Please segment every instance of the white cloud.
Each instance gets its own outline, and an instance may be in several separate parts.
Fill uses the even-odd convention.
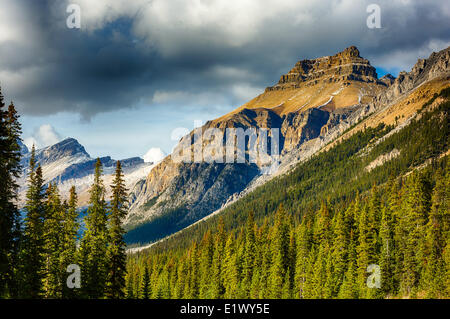
[[[416,50],[412,51],[407,49],[399,49],[389,53],[377,56],[371,59],[371,64],[378,66],[382,66],[386,70],[394,70],[405,71],[409,72],[412,66],[416,63],[418,58],[428,58],[431,53],[439,51],[446,48],[450,45],[450,41],[444,41],[437,39],[430,39],[428,42]]]
[[[164,152],[159,148],[150,148],[147,152],[143,157],[144,161],[148,163],[156,163],[160,161],[166,156]]]
[[[24,139],[24,143],[30,150],[34,144],[37,149],[52,145],[62,140],[62,136],[49,124],[44,124],[35,130],[32,136],[27,137]]]

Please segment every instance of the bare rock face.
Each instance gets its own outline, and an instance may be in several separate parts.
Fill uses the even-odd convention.
[[[317,84],[319,81],[328,82],[349,81],[347,80],[369,82],[377,82],[377,76],[376,69],[370,65],[369,61],[361,57],[359,50],[354,46],[352,46],[333,56],[323,57],[311,60],[300,60],[287,74],[282,75],[278,83],[274,86],[266,88],[266,91],[290,89],[299,87],[307,82],[311,85]]]
[[[290,113],[285,116],[282,124],[281,131],[284,137],[284,144],[283,153],[285,154],[304,142],[318,137],[321,133],[322,127],[327,124],[331,114],[329,112],[314,108],[301,113],[300,112]]]
[[[393,84],[396,78],[390,74],[389,73],[387,74],[381,78],[378,80],[383,83],[388,87]]]
[[[394,100],[425,82],[440,77],[446,77],[450,76],[450,47],[438,52],[433,52],[428,59],[419,59],[410,72],[403,71],[399,73],[398,77],[393,81],[392,85],[375,99],[374,104],[382,105]]]

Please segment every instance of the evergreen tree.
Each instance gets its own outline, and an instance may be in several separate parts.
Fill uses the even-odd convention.
[[[42,284],[44,276],[44,238],[43,233],[44,229],[45,207],[45,195],[42,174],[42,168],[38,165],[36,169],[35,154],[35,149],[33,145],[31,153],[29,173],[29,185],[26,196],[26,203],[25,207],[26,215],[24,223],[24,232],[20,255],[20,262],[21,266],[20,273],[21,278],[20,291],[20,296],[24,298],[38,298],[42,296],[43,290]]]
[[[105,190],[101,176],[102,172],[102,165],[99,159],[97,159],[94,176],[94,182],[90,190],[90,197],[89,206],[85,220],[85,225],[86,229],[83,237],[81,241],[80,252],[80,259],[82,274],[82,293],[85,298],[93,298],[95,299],[104,297],[108,266],[106,256],[107,246],[109,240],[107,226],[107,210],[106,203],[104,199]]]
[[[126,288],[127,286],[126,297],[128,299],[134,299],[135,297],[133,287],[134,282],[134,278],[133,276],[129,271],[126,280]]]
[[[269,290],[272,298],[280,298],[282,293],[282,288],[285,280],[289,262],[289,226],[286,221],[287,217],[284,207],[281,204],[276,213],[272,236],[272,263],[269,280]]]
[[[309,253],[311,245],[311,237],[308,225],[306,219],[304,218],[298,230],[298,234],[297,253],[296,257],[295,280],[295,286],[294,298],[304,298],[304,286],[307,279],[307,269]]]
[[[0,88],[0,297],[10,295],[8,296],[17,297],[18,291],[17,272],[20,232],[20,225],[19,212],[16,203],[18,186],[15,180],[20,176],[21,169],[20,162],[21,157],[19,144],[20,142],[21,127],[18,115],[12,102],[9,106],[8,110],[4,110],[5,105],[3,101],[3,96]]]
[[[245,231],[245,245],[243,259],[243,266],[242,270],[243,274],[243,283],[242,283],[244,291],[244,295],[248,296],[249,294],[251,283],[252,283],[253,271],[255,263],[255,256],[256,246],[255,231],[254,214],[251,210],[248,216]]]
[[[324,298],[325,294],[324,288],[325,286],[327,275],[326,271],[327,255],[328,251],[325,246],[320,245],[318,248],[317,258],[315,260],[312,271],[311,275],[310,286],[310,293],[308,298],[316,299],[320,299]]]
[[[68,288],[65,282],[67,267],[72,264],[76,264],[77,260],[77,234],[80,226],[78,220],[78,214],[77,207],[78,199],[75,186],[71,186],[70,190],[68,203],[63,210],[65,213],[62,222],[62,232],[61,236],[62,238],[60,258],[60,263],[62,274],[62,284],[63,288],[62,293],[62,298],[73,298],[77,296],[77,291],[73,289]]]
[[[224,259],[224,276],[225,294],[225,298],[232,298],[236,296],[238,285],[239,278],[237,264],[237,257],[235,249],[235,244],[232,235],[230,235],[227,240],[225,245],[224,254],[225,254]]]
[[[444,281],[445,291],[444,289],[443,294],[446,298],[450,298],[450,241],[448,240],[447,239],[447,244],[445,248],[444,249],[443,255],[444,269]]]
[[[212,272],[212,263],[214,251],[214,244],[212,236],[210,231],[207,231],[200,245],[200,257],[199,264],[200,268],[199,270],[201,275],[200,277],[199,298],[211,298],[212,290],[212,284],[211,280]]]
[[[223,272],[224,264],[223,259],[224,261],[225,239],[226,241],[225,234],[224,224],[222,218],[219,218],[218,231],[216,235],[215,245],[212,264],[213,274],[212,291],[212,295],[211,297],[215,299],[222,298],[225,292],[225,288],[223,279],[224,275],[224,270]]]
[[[200,266],[199,260],[197,244],[195,243],[194,243],[191,248],[190,252],[189,253],[189,280],[190,278],[188,287],[189,289],[186,293],[187,298],[193,299],[199,297],[200,284],[199,283],[199,264]]]
[[[393,272],[392,277],[392,287],[394,292],[398,291],[402,276],[402,271],[404,244],[402,239],[406,237],[405,230],[405,221],[406,217],[402,214],[401,191],[400,184],[402,179],[394,180],[391,176],[388,186],[388,195],[387,204],[389,211],[387,213],[391,215],[392,231],[392,238],[391,243],[383,243],[385,248],[390,247],[389,252],[393,263],[391,267]]]
[[[148,267],[149,266],[145,265],[144,270],[144,274],[142,279],[141,288],[140,292],[141,291],[140,295],[141,299],[149,299],[151,295],[150,279]]]
[[[260,265],[261,270],[259,276],[259,298],[270,298],[269,284],[270,272],[272,264],[272,254],[270,242],[271,242],[271,233],[269,229],[268,222],[267,218],[266,218],[260,230],[258,241],[261,262]]]
[[[107,253],[108,263],[108,274],[106,288],[106,296],[109,298],[123,298],[124,294],[126,267],[125,243],[123,238],[125,233],[124,229],[122,227],[122,220],[126,217],[127,211],[127,191],[125,187],[121,165],[120,161],[117,161],[115,176],[112,187],[112,196],[109,220],[109,244]]]
[[[357,280],[359,289],[359,296],[362,298],[370,298],[375,296],[376,292],[375,288],[369,288],[367,284],[368,273],[367,272],[368,266],[372,264],[377,264],[378,260],[378,236],[377,232],[378,226],[378,216],[380,211],[379,196],[378,190],[373,186],[371,193],[371,197],[369,203],[366,207],[362,208],[359,214],[358,233],[359,234],[358,238],[359,244],[357,247],[357,256],[358,278]]]
[[[61,248],[63,244],[63,240],[62,236],[63,232],[62,221],[63,216],[62,212],[63,208],[61,202],[58,190],[58,188],[51,183],[47,189],[47,195],[45,218],[43,227],[44,245],[45,273],[44,284],[45,298],[62,298],[62,288],[63,284],[62,280],[63,274],[60,263]]]
[[[329,247],[331,243],[332,232],[330,211],[327,203],[323,202],[322,201],[320,209],[318,213],[318,218],[316,218],[316,225],[314,225],[314,243],[318,245]]]
[[[354,237],[353,232],[350,232],[350,237],[348,251],[348,268],[345,273],[338,295],[338,298],[343,299],[353,299],[358,298],[357,273],[356,268],[356,254],[355,241]]]
[[[177,277],[176,286],[174,290],[174,296],[176,299],[180,299],[185,297],[185,290],[188,285],[189,281],[187,277],[188,277],[188,269],[187,256],[184,256],[178,264],[177,271]]]

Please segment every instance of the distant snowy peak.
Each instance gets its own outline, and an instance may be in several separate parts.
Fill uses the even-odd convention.
[[[75,139],[71,138],[66,139],[53,145],[40,149],[36,150],[36,162],[42,166],[48,164],[52,163],[61,159],[70,157],[73,158],[86,159],[86,160],[90,159],[90,155],[86,151],[82,145]],[[27,152],[22,160],[22,166],[27,167],[31,156],[31,152]]]
[[[57,183],[63,195],[68,192],[71,186],[75,185],[80,196],[80,204],[84,204],[88,197],[84,194],[88,189],[92,182],[97,159],[90,156],[82,145],[75,138],[69,138],[50,146],[35,151],[36,164],[42,167],[44,182],[47,184],[51,182]],[[132,188],[137,181],[144,179],[154,165],[150,163],[145,162],[143,158],[137,157],[132,157],[126,159],[120,160],[125,178],[126,183],[128,188]],[[107,185],[111,182],[115,171],[117,160],[113,159],[109,156],[99,157],[103,167],[104,180]],[[21,196],[23,200],[27,182],[27,176],[31,154],[25,147],[21,163],[23,168],[23,174],[19,180]]]
[[[49,162],[51,162],[62,158],[74,156],[90,158],[90,156],[85,149],[76,139],[72,138],[68,138],[64,140],[51,146],[45,148],[40,151],[40,155],[44,158]]]

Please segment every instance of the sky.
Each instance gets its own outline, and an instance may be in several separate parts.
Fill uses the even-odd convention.
[[[180,128],[193,129],[194,123],[205,122],[229,112],[264,91],[265,87],[272,85],[299,60],[334,54],[351,45],[356,45],[364,58],[368,58],[381,77],[386,73],[398,74],[402,70],[409,71],[416,61],[450,45],[450,2],[446,0],[425,1],[401,0],[366,1],[356,0],[305,1],[297,0],[19,0],[0,0],[0,85],[7,102],[13,100],[21,116],[24,142],[29,145],[34,143],[39,147],[50,145],[67,137],[76,138],[93,157],[109,155],[116,159],[138,156],[154,158],[171,152]],[[366,8],[374,2],[380,9],[380,28],[368,28],[366,21],[369,15]],[[68,28],[67,20],[71,13],[66,10],[71,3],[80,7],[80,28]]]

